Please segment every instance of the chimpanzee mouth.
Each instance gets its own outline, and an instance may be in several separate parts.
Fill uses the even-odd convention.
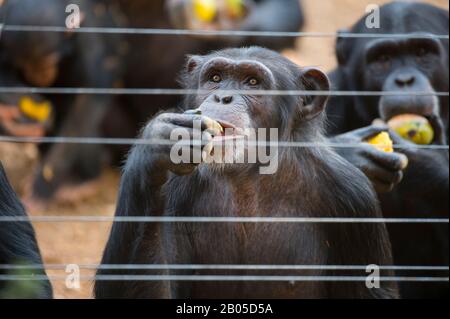
[[[233,124],[229,122],[224,120],[216,119],[216,120],[222,127],[224,129],[221,135],[214,136],[213,142],[218,142],[229,141],[243,139],[245,138],[245,129],[240,128]]]
[[[391,129],[393,129],[391,121],[395,121],[396,117],[406,116],[410,115],[420,117],[418,118],[426,119],[428,125],[426,126],[431,127],[432,140],[428,142],[425,142],[425,144],[439,144],[443,143],[442,138],[441,138],[444,131],[442,120],[441,120],[439,115],[435,114],[427,114],[412,113],[408,114],[399,114],[390,118],[383,122],[388,124]],[[420,134],[425,134],[421,128],[411,125],[411,129],[404,129],[404,132],[399,135],[406,134],[404,137],[411,140],[419,138]],[[429,128],[424,130],[430,132]],[[426,133],[427,134],[431,133]]]

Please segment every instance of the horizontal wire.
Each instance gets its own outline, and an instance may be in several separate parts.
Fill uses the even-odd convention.
[[[84,137],[26,137],[4,136],[0,136],[0,142],[17,143],[29,143],[52,144],[83,144],[106,145],[182,145],[183,141],[177,141],[158,139],[145,139],[123,138],[106,138]],[[285,141],[273,142],[267,141],[258,142],[249,141],[246,143],[250,146],[282,147],[301,148],[340,148],[344,149],[351,148],[357,148],[366,147],[368,143],[329,143],[307,142],[289,142]],[[399,150],[404,149],[442,150],[449,150],[449,145],[424,145],[408,144],[410,143],[403,145],[394,145],[394,148]],[[187,146],[194,142],[202,142],[195,140],[193,141],[186,141],[184,142]]]
[[[207,94],[212,92],[208,90],[186,89],[145,88],[91,88],[75,87],[67,88],[63,87],[53,88],[25,87],[0,87],[0,93],[23,94],[74,94],[97,95],[188,95]],[[388,92],[378,91],[342,91],[332,90],[328,91],[310,90],[221,90],[217,92],[228,94],[241,94],[267,96],[301,96],[305,95],[314,96],[450,96],[449,92],[410,91],[412,92],[398,91],[392,91]]]
[[[225,282],[312,282],[367,282],[368,276],[254,276],[200,275],[108,275],[86,276],[83,275],[76,278],[82,281],[158,281],[193,281],[204,282],[208,281]],[[0,281],[45,281],[49,279],[53,281],[65,281],[69,278],[64,275],[48,275],[50,276],[38,275],[25,276],[17,275],[0,275]],[[383,277],[375,278],[381,282],[449,282],[449,277],[399,277],[389,276]]]
[[[448,224],[450,219],[438,218],[370,218],[350,218],[328,217],[324,218],[316,217],[309,218],[309,217],[217,217],[171,217],[139,216],[117,217],[111,216],[0,216],[0,222],[33,222],[37,223],[82,222],[95,223],[100,222],[141,223],[387,223],[391,224],[402,223],[410,223],[415,224],[419,223],[436,224]]]
[[[3,24],[3,32],[64,32],[106,34],[125,34],[148,35],[192,36],[210,36],[231,37],[235,36],[254,37],[302,37],[333,38],[337,37],[346,38],[390,38],[413,39],[435,39],[448,40],[450,36],[444,34],[440,35],[436,34],[418,33],[398,33],[394,34],[384,33],[350,33],[322,32],[288,32],[266,31],[251,31],[229,30],[199,30],[177,29],[162,29],[140,28],[99,27],[94,27],[68,28],[61,26],[45,26],[13,25]]]
[[[114,264],[105,265],[93,264],[75,264],[79,269],[92,270],[174,270],[366,270],[368,265],[237,265],[215,264]],[[64,270],[69,266],[74,264],[43,264],[26,265],[0,264],[0,270],[29,270],[33,269],[44,270]],[[416,271],[449,271],[449,266],[408,266],[386,265],[377,267],[381,270],[393,270]]]

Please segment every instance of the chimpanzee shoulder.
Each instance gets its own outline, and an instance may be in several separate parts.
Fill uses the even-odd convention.
[[[39,265],[43,264],[39,249],[37,243],[34,230],[32,226],[29,222],[0,222],[0,264],[6,264],[23,263],[31,265]],[[7,179],[5,170],[0,162],[0,217],[27,217],[26,211]],[[52,298],[52,288],[48,280],[46,280],[39,283],[35,291],[31,295],[25,295],[26,298]],[[0,294],[5,287],[9,287],[9,282],[0,285]],[[38,270],[32,273],[36,275],[45,275],[45,272]],[[0,273],[9,274],[2,271]]]

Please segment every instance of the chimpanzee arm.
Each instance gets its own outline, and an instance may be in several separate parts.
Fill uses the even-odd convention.
[[[257,2],[249,15],[242,23],[240,29],[243,31],[264,31],[287,32],[296,32],[300,30],[304,23],[304,19],[299,0],[264,0]],[[252,44],[267,47],[272,49],[279,50],[293,46],[296,39],[295,37],[254,37],[256,38],[245,39],[243,43],[247,45]]]
[[[162,113],[149,123],[143,131],[142,138],[149,141],[149,145],[142,144],[134,146],[130,154],[123,172],[116,215],[117,217],[140,216],[163,216],[165,199],[161,191],[169,176],[169,172],[179,175],[184,175],[192,173],[198,165],[189,163],[174,164],[170,159],[171,144],[151,143],[158,140],[169,140],[174,129],[182,127],[191,132],[191,137],[194,136],[193,121],[199,121],[203,130],[217,131],[218,129],[210,119],[197,116],[169,113]],[[112,229],[109,240],[102,259],[102,264],[166,264],[165,252],[160,241],[163,237],[161,224],[155,223],[123,223],[115,222]],[[97,298],[109,298],[127,296],[126,291],[133,290],[133,296],[140,296],[144,298],[170,298],[169,283],[157,282],[139,283],[137,288],[134,281],[112,283],[96,281],[95,292]],[[97,275],[112,274],[117,274],[117,272],[99,270]],[[210,138],[212,139],[211,135],[204,135]],[[159,272],[161,276],[165,272]],[[123,270],[120,274],[124,274]]]
[[[124,170],[120,189],[116,217],[145,216],[161,216],[164,208],[161,192],[161,187],[165,180],[167,172],[157,168],[145,146],[136,146],[132,150]],[[103,254],[102,265],[125,264],[165,264],[164,253],[159,242],[161,229],[160,224],[144,224],[115,222],[112,228],[109,241]],[[133,295],[148,298],[158,298],[169,297],[169,284],[162,282],[151,282],[134,287],[134,281],[112,282],[97,280],[95,286],[95,298],[115,298],[127,296],[127,291],[134,290]],[[96,275],[124,275],[129,274],[138,275],[147,274],[144,272],[134,272],[101,270]],[[164,275],[163,271],[155,274]]]
[[[41,258],[34,231],[31,224],[27,222],[0,222],[0,264],[21,264],[25,263],[34,265],[43,263]],[[52,289],[48,280],[34,282],[26,289],[16,286],[14,282],[6,282],[0,283],[0,298],[52,298]],[[20,202],[8,181],[3,167],[0,162],[0,216],[7,217],[23,217],[27,216],[24,208]],[[45,272],[41,270],[33,270],[25,275],[45,275]],[[0,271],[0,274],[14,275],[14,271],[8,272],[4,272]]]

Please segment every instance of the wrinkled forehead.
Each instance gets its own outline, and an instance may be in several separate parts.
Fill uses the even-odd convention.
[[[244,72],[254,73],[256,72],[274,81],[274,76],[272,72],[268,66],[264,63],[255,59],[235,59],[224,57],[215,57],[208,60],[204,65],[201,72],[206,72],[211,69],[224,70],[231,72],[235,72],[246,73]]]
[[[441,46],[441,43],[438,39],[434,38],[432,34],[418,33],[411,33],[409,37],[406,37],[402,39],[397,39],[381,38],[372,40],[366,43],[365,47],[367,51],[382,50],[387,48],[398,49],[407,49],[416,46],[420,46],[438,50]]]

